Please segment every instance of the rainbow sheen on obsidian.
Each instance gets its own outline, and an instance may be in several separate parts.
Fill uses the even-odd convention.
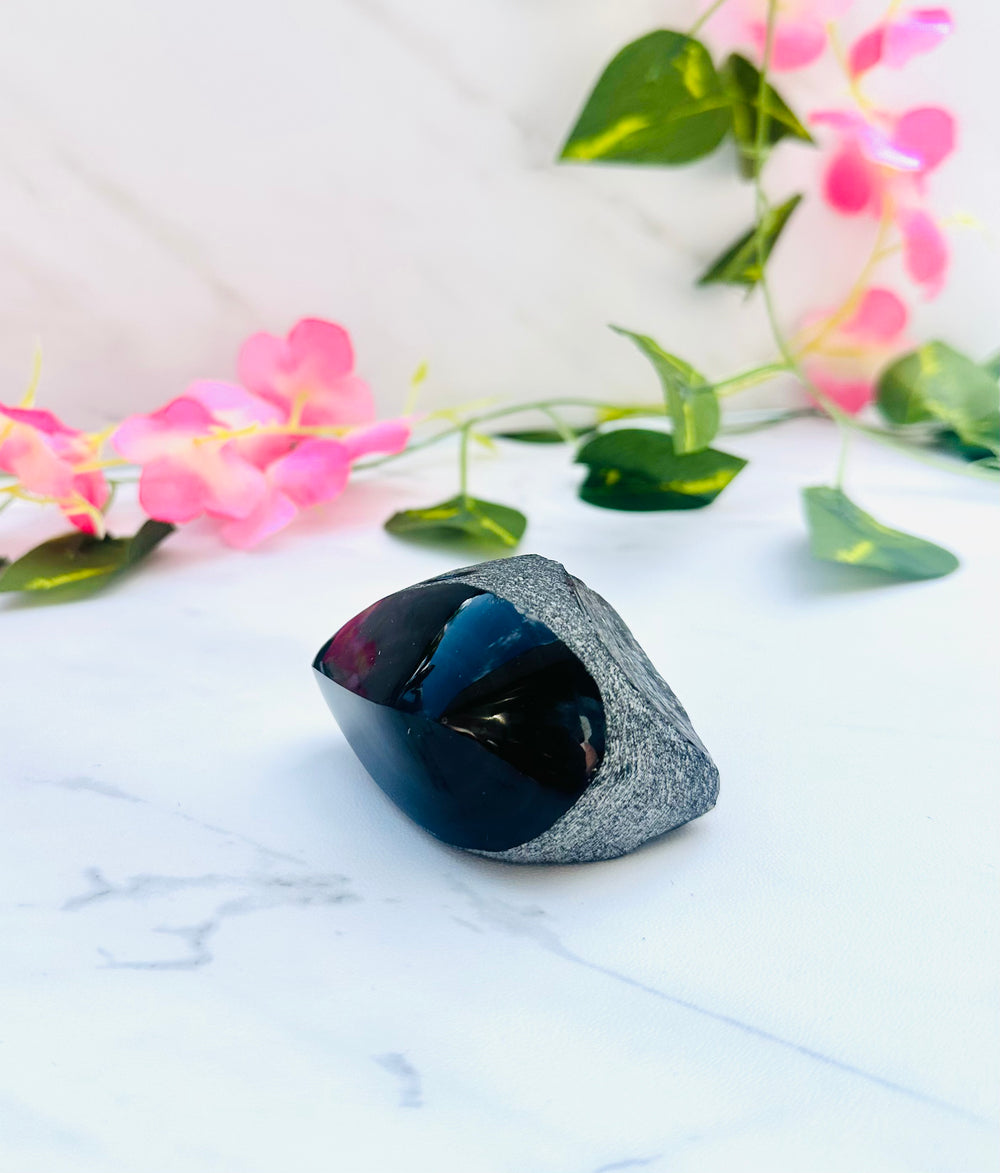
[[[524,616],[509,601],[461,582],[440,582],[405,590],[379,601],[345,624],[320,652],[314,663],[324,696],[352,748],[378,785],[406,814],[438,838],[454,846],[494,852],[525,844],[553,826],[586,790],[605,756],[605,712],[599,688],[577,657],[547,625]]]

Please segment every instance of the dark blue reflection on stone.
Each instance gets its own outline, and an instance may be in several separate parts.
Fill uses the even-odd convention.
[[[550,828],[583,793],[602,761],[605,742],[605,712],[597,686],[579,660],[547,626],[522,615],[506,600],[457,582],[408,589],[378,602],[347,623],[319,653],[314,664],[326,699],[352,747],[376,782],[403,811],[438,838],[456,846],[497,852],[526,842]]]

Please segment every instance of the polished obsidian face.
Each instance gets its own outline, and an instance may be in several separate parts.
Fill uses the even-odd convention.
[[[578,799],[601,764],[605,742],[604,709],[597,686],[579,660],[546,625],[523,617],[508,601],[460,583],[443,583],[408,589],[378,602],[347,623],[321,651],[314,662],[324,695],[352,747],[377,783],[401,809],[438,838],[459,847],[498,851],[525,843],[551,827]]]

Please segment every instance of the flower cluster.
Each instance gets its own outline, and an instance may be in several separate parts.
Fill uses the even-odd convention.
[[[875,68],[900,69],[917,56],[935,49],[953,30],[951,14],[944,8],[917,8],[903,12],[893,4],[888,17],[856,39],[844,53],[840,51],[833,22],[850,8],[851,0],[792,0],[781,5],[772,40],[771,67],[777,71],[799,69],[814,63],[831,45],[841,59],[852,101],[849,108],[817,110],[809,117],[812,125],[831,134],[832,144],[823,175],[823,197],[838,215],[871,218],[877,225],[871,260],[843,306],[820,315],[808,314],[802,333],[802,362],[811,382],[841,409],[854,414],[872,401],[875,371],[906,345],[907,305],[900,293],[870,281],[880,260],[900,251],[906,276],[925,297],[934,297],[943,287],[950,254],[942,226],[926,206],[927,179],[955,149],[956,127],[952,114],[937,106],[925,105],[898,112],[881,109],[864,95],[862,81]],[[762,54],[766,24],[767,0],[727,0],[713,20],[718,32],[737,43],[750,43]]]
[[[770,57],[770,68],[777,72],[797,70],[814,63],[827,49],[829,24],[844,15],[853,0],[784,0],[774,31]],[[762,57],[765,46],[767,19],[767,0],[726,0],[712,16],[712,28],[718,38],[736,44],[750,46]]]
[[[199,381],[155,412],[130,416],[109,434],[83,434],[65,426],[48,412],[0,405],[0,470],[16,479],[3,492],[57,505],[74,525],[88,533],[103,535],[103,509],[110,495],[105,470],[130,462],[140,468],[139,502],[153,520],[183,525],[204,515],[218,520],[225,542],[247,548],[288,525],[301,509],[336,498],[346,485],[353,462],[370,453],[399,453],[407,444],[411,428],[405,420],[377,421],[370,387],[354,373],[354,355],[348,332],[333,323],[310,319],[299,322],[285,339],[262,333],[252,336],[241,349],[238,364],[239,383]],[[109,444],[113,454],[101,457],[103,445]]]
[[[103,433],[79,433],[33,405],[33,391],[15,406],[0,406],[0,507],[17,500],[55,504],[79,530],[42,544],[10,564],[0,557],[0,592],[106,581],[142,558],[176,527],[206,517],[229,545],[249,548],[288,525],[301,511],[340,495],[358,458],[379,452],[385,459],[451,438],[457,441],[458,493],[440,502],[401,510],[385,520],[388,532],[514,547],[528,521],[516,507],[475,497],[470,490],[470,443],[485,441],[502,418],[534,410],[555,428],[494,433],[508,441],[581,443],[575,459],[589,470],[577,492],[590,506],[631,511],[694,509],[709,505],[747,465],[743,457],[714,446],[723,426],[723,398],[777,377],[795,376],[814,407],[835,419],[842,442],[835,483],[802,490],[812,554],[824,560],[873,567],[907,579],[951,574],[959,562],[948,550],[879,523],[843,493],[849,435],[858,431],[892,448],[911,443],[925,459],[967,464],[971,477],[1000,476],[999,355],[987,363],[939,341],[921,344],[908,337],[911,295],[933,298],[943,287],[949,264],[948,239],[927,201],[929,179],[956,148],[956,120],[936,104],[891,110],[864,92],[873,70],[896,70],[938,46],[953,30],[949,11],[892,0],[882,20],[844,45],[837,22],[852,0],[702,0],[702,13],[686,31],[656,29],[622,48],[601,76],[561,150],[569,164],[625,163],[661,167],[692,163],[729,144],[754,189],[755,221],[699,275],[698,284],[760,289],[776,350],[775,360],[731,376],[712,379],[647,335],[617,327],[653,364],[664,394],[658,401],[625,405],[578,395],[431,413],[422,422],[442,425],[413,443],[408,419],[377,421],[370,387],[355,374],[351,339],[335,323],[304,319],[284,338],[256,333],[240,349],[236,382],[201,380],[153,412],[134,415]],[[809,125],[821,141],[821,176],[814,185],[831,212],[871,227],[871,253],[841,304],[805,313],[789,337],[772,295],[768,260],[805,193],[772,203],[762,178],[770,153],[783,139],[814,143]],[[829,52],[841,66],[848,100],[800,119],[773,85],[772,71],[802,69]],[[104,521],[121,465],[138,469],[138,499],[149,518],[133,536],[107,540]],[[722,62],[696,36],[708,24],[727,42]],[[872,403],[884,424],[853,418]],[[756,424],[766,426],[802,414],[797,408]],[[899,260],[889,280],[882,263],[892,256]],[[651,429],[630,426],[642,416],[656,421]]]
[[[55,502],[74,526],[87,533],[102,536],[104,531],[102,510],[109,498],[110,490],[98,459],[99,438],[67,427],[50,412],[33,409],[29,402],[18,407],[0,404],[0,471],[13,478],[13,483],[2,487],[8,499],[12,497],[45,503]]]
[[[904,272],[925,297],[935,297],[943,287],[949,260],[948,245],[942,227],[925,205],[928,176],[955,150],[956,126],[952,114],[937,106],[925,105],[894,113],[871,104],[860,89],[860,79],[875,67],[900,68],[917,55],[935,48],[953,29],[949,12],[938,8],[898,13],[859,37],[848,50],[846,64],[855,108],[816,111],[811,117],[812,125],[832,131],[835,144],[824,173],[823,192],[827,204],[841,216],[870,216],[878,225],[870,261],[841,311],[834,311],[806,341],[806,370],[812,382],[840,408],[854,414],[873,400],[875,374],[888,358],[906,347],[907,304],[898,292],[869,282],[882,258],[901,250]]]

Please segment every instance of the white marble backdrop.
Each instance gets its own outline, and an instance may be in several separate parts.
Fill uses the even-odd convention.
[[[435,401],[573,390],[624,396],[650,389],[641,361],[603,328],[611,319],[649,330],[715,374],[770,355],[763,319],[732,290],[691,291],[697,270],[749,220],[751,195],[735,181],[727,152],[687,169],[662,173],[554,166],[553,157],[591,82],[621,43],[655,26],[687,26],[697,6],[688,0],[249,0],[7,0],[0,25],[0,399],[21,392],[36,337],[45,345],[45,400],[80,424],[96,424],[178,392],[191,377],[229,374],[238,341],[253,328],[285,329],[298,315],[328,315],[348,323],[385,411],[398,407],[411,369],[430,358]],[[939,208],[976,215],[986,226],[957,236],[954,282],[943,298],[919,310],[918,327],[981,353],[996,347],[999,302],[996,241],[1000,188],[992,78],[1000,18],[996,5],[954,0],[959,30],[953,42],[892,83],[917,101],[946,101],[963,120],[963,150],[935,181]],[[798,216],[798,248],[784,248],[778,277],[785,304],[823,306],[843,292],[863,250],[862,231],[849,224],[832,225],[816,203]],[[815,178],[817,154],[787,147],[769,174],[774,194]],[[838,100],[842,87],[833,70],[810,79],[790,76],[783,88],[805,109]],[[859,22],[879,9],[865,0],[857,6]]]
[[[737,485],[702,513],[618,514],[583,505],[565,452],[507,447],[503,460],[475,459],[476,490],[531,509],[526,548],[558,558],[616,605],[680,696],[721,770],[722,788],[716,811],[622,860],[570,868],[509,867],[451,850],[418,830],[376,789],[342,739],[311,678],[310,656],[341,622],[380,595],[451,568],[464,555],[392,540],[377,524],[389,511],[453,492],[453,466],[430,451],[366,480],[253,554],[225,553],[197,526],[167,543],[146,570],[87,601],[59,606],[1,603],[0,812],[0,1171],[11,1173],[993,1173],[997,1168],[998,1009],[996,584],[1000,570],[994,487],[929,468],[859,438],[851,492],[891,523],[949,544],[964,562],[944,581],[887,586],[875,575],[809,560],[795,492],[835,461],[834,429],[807,421],[726,441],[751,462]]]

